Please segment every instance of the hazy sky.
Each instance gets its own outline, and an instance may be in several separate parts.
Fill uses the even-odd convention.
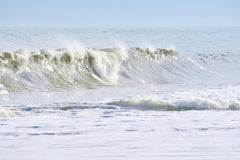
[[[0,26],[17,26],[30,27],[34,26],[47,27],[53,27],[57,26],[62,27],[162,27],[193,26],[240,26],[240,0],[0,0]]]

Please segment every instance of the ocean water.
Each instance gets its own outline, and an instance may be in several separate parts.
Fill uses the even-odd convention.
[[[240,159],[240,28],[224,27],[222,28],[82,28],[0,28],[0,159],[127,159],[158,159],[223,160],[228,159],[235,160]]]

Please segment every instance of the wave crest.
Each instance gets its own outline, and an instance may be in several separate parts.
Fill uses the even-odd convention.
[[[90,87],[106,85],[113,85],[142,84],[142,83],[153,84],[171,83],[171,82],[184,80],[192,71],[196,76],[196,71],[203,69],[188,57],[181,56],[172,50],[154,48],[156,49],[134,47],[125,49],[121,48],[99,49],[86,49],[79,51],[72,51],[65,49],[31,51],[19,50],[11,53],[9,52],[4,52],[0,53],[0,84],[6,88],[11,90],[26,89],[38,89],[82,87]]]
[[[129,107],[134,109],[147,110],[153,110],[172,111],[178,111],[197,110],[239,110],[240,108],[240,103],[232,101],[216,101],[212,100],[202,99],[198,98],[200,99],[181,100],[170,103],[168,102],[163,102],[159,100],[146,100],[142,99],[134,100],[127,100],[113,101],[106,104],[111,105],[123,107]]]

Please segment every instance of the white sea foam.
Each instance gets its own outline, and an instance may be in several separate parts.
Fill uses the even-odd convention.
[[[21,110],[20,111],[18,107],[14,108],[10,108],[2,107],[0,105],[0,117],[10,117],[23,116],[24,114]]]

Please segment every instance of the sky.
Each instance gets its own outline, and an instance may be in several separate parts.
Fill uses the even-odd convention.
[[[240,26],[240,0],[0,0],[0,27],[203,27],[226,26]]]

